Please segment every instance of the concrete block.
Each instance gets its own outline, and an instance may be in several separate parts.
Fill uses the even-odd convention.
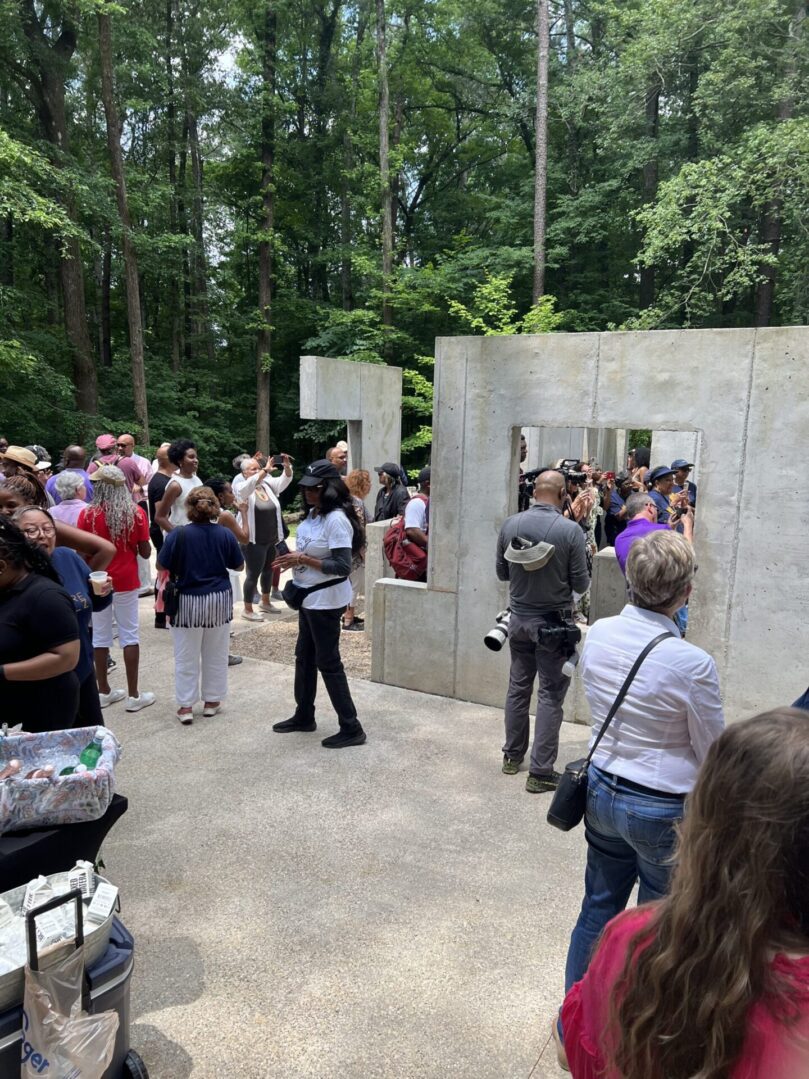
[[[425,583],[388,579],[376,581],[373,591],[374,615],[372,625],[372,679],[390,685],[420,689],[424,692],[445,696],[454,696],[454,665],[455,599],[452,594],[428,590]]]
[[[366,608],[365,618],[366,622],[366,632],[372,641],[372,628],[374,615],[372,598],[375,581],[385,578],[393,578],[394,574],[392,568],[385,557],[383,547],[383,538],[391,522],[385,522],[369,523],[366,528],[365,581],[366,594],[365,598]]]
[[[656,467],[661,464],[670,465],[675,459],[684,459],[694,464],[694,468],[689,479],[698,483],[700,446],[700,438],[697,432],[689,431],[685,432],[675,431],[654,431],[652,435],[651,450],[651,466]]]
[[[300,412],[302,419],[343,420],[348,425],[348,469],[361,468],[371,471],[385,461],[400,461],[401,447],[401,416],[402,372],[399,368],[326,357],[304,356],[300,358]]]
[[[614,547],[605,547],[594,556],[590,604],[590,623],[592,624],[599,619],[619,614],[627,602],[626,581],[616,557]]]

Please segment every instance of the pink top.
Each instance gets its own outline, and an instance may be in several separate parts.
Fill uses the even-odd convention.
[[[623,913],[610,922],[584,978],[571,988],[564,1001],[562,1015],[565,1048],[573,1079],[621,1079],[617,1071],[606,1066],[602,1033],[607,1019],[612,997],[611,990],[622,972],[630,939],[651,917],[654,907],[646,906]],[[778,954],[773,960],[774,965],[791,975],[799,995],[798,1005],[801,1017],[794,1026],[785,1027],[763,1001],[752,1006],[747,1019],[747,1035],[741,1055],[730,1074],[731,1079],[806,1079],[809,1071],[809,956],[796,959]]]
[[[51,515],[56,519],[72,526],[77,527],[79,514],[88,507],[84,500],[76,499],[69,500],[62,500],[58,505],[51,507]]]

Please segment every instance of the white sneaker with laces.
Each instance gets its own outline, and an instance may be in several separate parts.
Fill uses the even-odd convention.
[[[128,712],[136,712],[155,703],[156,696],[153,692],[145,691],[141,691],[137,697],[128,697],[126,701],[125,710]]]
[[[99,692],[100,707],[103,709],[126,698],[126,692],[122,689],[114,689],[106,694]]]

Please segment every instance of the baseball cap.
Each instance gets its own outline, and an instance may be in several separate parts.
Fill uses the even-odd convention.
[[[327,479],[340,479],[340,473],[330,460],[320,459],[307,466],[299,482],[299,486],[306,487],[312,487],[317,486],[323,481]]]
[[[378,474],[383,472],[395,478],[399,478],[401,474],[400,466],[393,462],[386,462],[379,466],[375,467],[374,471]]]
[[[646,482],[649,484],[653,484],[658,480],[667,476],[673,475],[673,469],[665,466],[658,466],[649,473],[646,478]]]
[[[671,469],[674,471],[681,469],[692,469],[695,464],[687,462],[685,459],[675,459],[671,464]]]
[[[418,484],[421,485],[425,483],[430,482],[431,472],[430,466],[425,466],[419,473],[417,479]]]
[[[106,450],[115,449],[117,445],[117,441],[115,436],[111,434],[102,434],[95,439],[96,448],[102,451]]]
[[[35,452],[20,446],[10,445],[6,449],[0,456],[3,460],[8,460],[25,467],[31,470],[35,470],[37,463],[37,458]]]
[[[534,543],[522,537],[514,537],[504,552],[505,560],[514,564],[521,565],[524,570],[531,572],[539,569],[545,566],[553,556],[555,551],[555,546],[545,541]]]
[[[35,471],[40,472],[47,471],[52,469],[52,462],[47,459],[43,459],[38,462],[35,466]]]

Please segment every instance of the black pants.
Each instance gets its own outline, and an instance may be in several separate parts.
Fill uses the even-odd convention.
[[[101,709],[95,671],[91,671],[79,685],[79,692],[78,709],[76,722],[72,725],[82,727],[86,726],[105,725]]]
[[[243,586],[243,599],[245,603],[252,605],[259,582],[261,594],[270,594],[272,587],[272,563],[275,557],[275,543],[263,544],[251,543],[241,546],[245,564],[245,578]]]
[[[342,608],[315,610],[303,608],[299,611],[299,631],[296,646],[295,686],[296,718],[307,722],[314,721],[318,670],[321,676],[342,730],[354,732],[360,727],[339,650]]]

